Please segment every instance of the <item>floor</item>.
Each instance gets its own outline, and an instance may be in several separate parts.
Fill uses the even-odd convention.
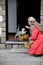
[[[31,55],[28,55],[26,51],[26,54],[25,52],[21,52],[20,53],[20,49],[16,49],[18,52],[15,52],[15,49],[10,49],[11,50],[7,49],[3,49],[5,50],[0,50],[0,65],[43,65],[43,56],[36,57]],[[19,51],[18,51],[18,50],[19,50]]]

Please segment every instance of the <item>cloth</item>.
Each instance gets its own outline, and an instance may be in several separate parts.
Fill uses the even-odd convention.
[[[32,31],[32,33],[30,37],[31,40],[33,40],[33,42],[31,46],[28,50],[28,54],[32,54],[37,55],[43,54],[43,35],[37,27],[35,26]]]

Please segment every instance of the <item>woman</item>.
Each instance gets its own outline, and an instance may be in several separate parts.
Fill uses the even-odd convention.
[[[42,25],[43,26],[43,25],[39,24],[34,17],[30,17],[28,18],[28,23],[30,25],[30,28],[32,32],[30,38],[29,39],[33,41],[29,49],[28,49],[28,54],[32,54],[32,55],[40,55],[43,54],[43,35],[40,29]],[[32,27],[32,26],[34,26]],[[29,28],[29,27],[28,27]],[[31,29],[32,28],[32,29]]]

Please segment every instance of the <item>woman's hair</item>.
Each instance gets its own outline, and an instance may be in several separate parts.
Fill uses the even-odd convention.
[[[32,17],[28,17],[28,22],[36,22],[36,19],[35,18],[31,16]]]

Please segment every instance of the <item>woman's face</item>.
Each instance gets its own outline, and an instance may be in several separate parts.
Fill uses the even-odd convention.
[[[27,22],[29,23],[27,24],[32,25],[32,22],[30,21]]]
[[[28,18],[28,24],[31,25],[35,25],[33,24],[37,21],[33,18],[32,17]]]

